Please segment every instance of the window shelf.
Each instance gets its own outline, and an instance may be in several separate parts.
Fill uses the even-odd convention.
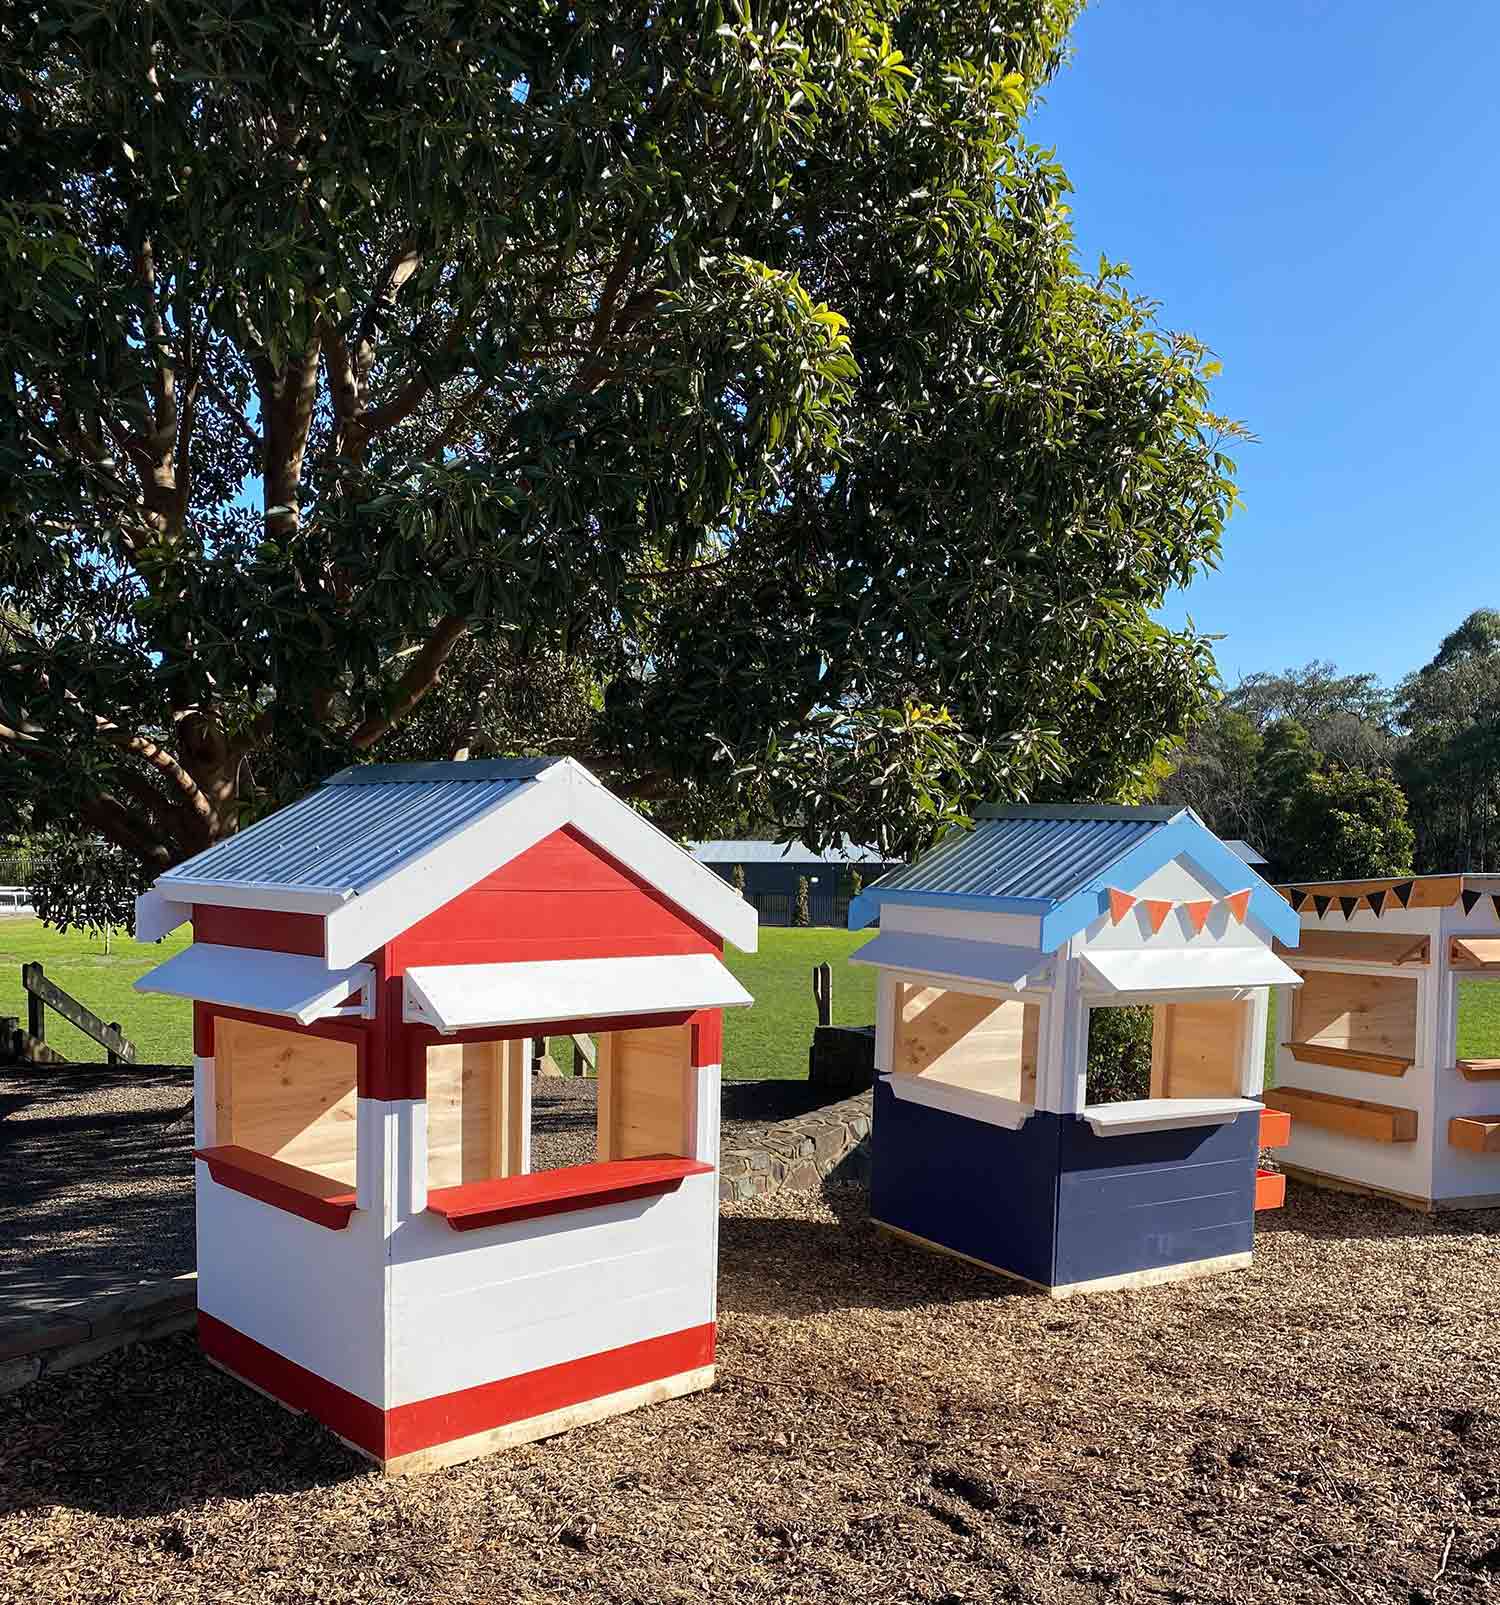
[[[1249,1112],[1260,1113],[1262,1105],[1254,1099],[1234,1098],[1156,1098],[1086,1106],[1080,1113],[1098,1136],[1107,1137],[1129,1133],[1158,1131],[1226,1124]]]
[[[1034,1105],[999,1094],[933,1079],[928,1075],[906,1072],[886,1073],[882,1078],[898,1099],[1009,1130],[1019,1130],[1034,1112]]]
[[[1415,1109],[1388,1105],[1305,1089],[1279,1087],[1265,1094],[1266,1107],[1278,1109],[1308,1126],[1357,1138],[1384,1143],[1399,1143],[1416,1141],[1419,1114]]]
[[[712,1173],[714,1166],[673,1155],[595,1163],[488,1181],[466,1183],[429,1192],[427,1207],[456,1231],[467,1231],[656,1196],[675,1191],[688,1176]]]
[[[1466,1080],[1478,1082],[1500,1080],[1500,1059],[1459,1059],[1455,1067]]]
[[[205,1163],[215,1183],[331,1230],[344,1230],[356,1208],[356,1194],[347,1184],[234,1144],[193,1150],[196,1157]]]
[[[1363,1071],[1397,1077],[1404,1075],[1415,1060],[1371,1051],[1348,1049],[1317,1042],[1290,1042],[1285,1045],[1298,1062]]]
[[[1500,1114],[1465,1117],[1454,1117],[1449,1120],[1448,1137],[1450,1145],[1473,1152],[1484,1154],[1500,1154]]]

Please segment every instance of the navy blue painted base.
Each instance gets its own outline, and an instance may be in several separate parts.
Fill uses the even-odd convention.
[[[1251,1251],[1260,1114],[1248,1111],[1226,1125],[1099,1137],[1083,1118],[1038,1111],[1016,1132],[897,1098],[884,1081],[876,1081],[872,1135],[871,1215],[877,1220],[1049,1288]]]

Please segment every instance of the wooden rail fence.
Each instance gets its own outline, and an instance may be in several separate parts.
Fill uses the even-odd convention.
[[[107,1023],[45,976],[42,965],[34,962],[21,966],[21,981],[27,996],[27,1022],[24,1031],[16,1017],[0,1017],[0,1054],[13,1061],[62,1064],[70,1062],[46,1042],[46,1010],[52,1010],[105,1049],[111,1066],[136,1062],[136,1046],[124,1036],[117,1021]]]

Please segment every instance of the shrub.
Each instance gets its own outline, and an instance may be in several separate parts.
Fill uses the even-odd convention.
[[[1110,1103],[1149,1097],[1150,1091],[1151,1048],[1153,1029],[1153,1009],[1147,1005],[1093,1009],[1089,1011],[1087,1099],[1089,1103]]]

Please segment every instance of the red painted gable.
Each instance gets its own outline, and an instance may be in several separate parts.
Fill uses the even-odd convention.
[[[388,977],[415,965],[501,962],[694,953],[723,951],[718,937],[569,825],[553,833],[393,940],[386,951]]]
[[[197,903],[193,907],[194,941],[321,957],[324,953],[324,921],[321,915],[254,909]]]

